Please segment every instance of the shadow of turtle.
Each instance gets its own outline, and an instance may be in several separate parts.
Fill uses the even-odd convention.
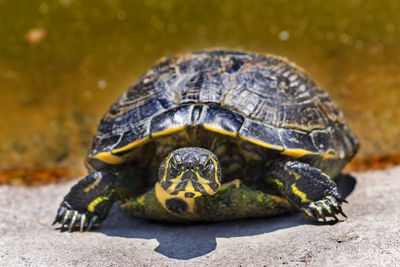
[[[108,219],[104,221],[98,231],[110,236],[116,236],[130,238],[156,239],[159,243],[155,251],[167,257],[182,260],[186,260],[202,256],[214,250],[217,244],[216,238],[224,238],[256,235],[269,233],[282,229],[294,227],[301,225],[310,224],[319,225],[308,219],[301,213],[292,214],[268,218],[246,219],[231,221],[187,224],[158,222],[134,218],[123,212],[116,204],[109,214]],[[349,175],[342,175],[338,181],[339,190],[345,198],[352,192],[355,187],[356,182],[355,178]]]

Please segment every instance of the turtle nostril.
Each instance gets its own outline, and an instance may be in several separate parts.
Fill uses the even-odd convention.
[[[190,171],[185,172],[182,177],[182,180],[190,180],[194,181],[197,180],[196,173],[192,170],[188,170]]]

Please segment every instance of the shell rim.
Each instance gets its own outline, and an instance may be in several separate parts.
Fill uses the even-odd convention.
[[[152,133],[144,138],[136,140],[120,148],[117,148],[107,152],[107,151],[100,152],[94,155],[89,157],[89,159],[95,159],[99,160],[108,164],[114,165],[121,164],[125,162],[127,157],[133,149],[151,141],[155,137],[165,136],[183,131],[189,126],[181,126],[176,128],[170,128],[166,130],[154,133]],[[280,152],[280,154],[288,156],[295,158],[299,158],[307,155],[311,155],[321,157],[324,159],[333,159],[335,158],[342,159],[342,157],[334,155],[336,154],[336,150],[331,150],[326,153],[321,153],[299,148],[286,148],[286,149],[282,146],[278,146],[274,145],[255,139],[247,137],[246,136],[212,127],[206,124],[197,126],[198,127],[202,127],[206,130],[233,137],[235,137],[265,148]],[[123,155],[116,155],[124,151]],[[197,125],[192,125],[188,127],[195,127]]]

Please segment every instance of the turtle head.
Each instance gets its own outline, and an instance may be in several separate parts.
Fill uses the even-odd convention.
[[[200,148],[187,147],[172,151],[164,160],[161,164],[159,170],[159,181],[161,186],[166,192],[172,196],[180,198],[192,198],[204,195],[213,195],[221,188],[221,170],[218,159],[212,152],[206,149]]]

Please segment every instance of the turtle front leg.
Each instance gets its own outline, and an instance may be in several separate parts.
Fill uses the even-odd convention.
[[[118,181],[117,173],[111,170],[103,170],[91,173],[72,187],[69,193],[64,198],[59,208],[53,225],[56,223],[61,223],[61,231],[63,230],[65,225],[68,225],[68,230],[72,231],[75,226],[79,226],[80,231],[84,231],[84,227],[87,226],[86,230],[89,231],[93,226],[98,224],[105,219],[111,207],[115,200],[115,186]]]
[[[322,172],[319,169],[311,167],[309,164],[289,160],[285,161],[274,161],[268,165],[268,170],[267,181],[275,183],[278,187],[283,196],[284,196],[296,207],[304,212],[309,217],[317,221],[321,220],[325,223],[327,223],[327,218],[332,217],[336,223],[339,220],[336,215],[341,214],[346,217],[341,208],[342,202],[346,202],[338,191],[336,184],[330,179],[328,175]]]

